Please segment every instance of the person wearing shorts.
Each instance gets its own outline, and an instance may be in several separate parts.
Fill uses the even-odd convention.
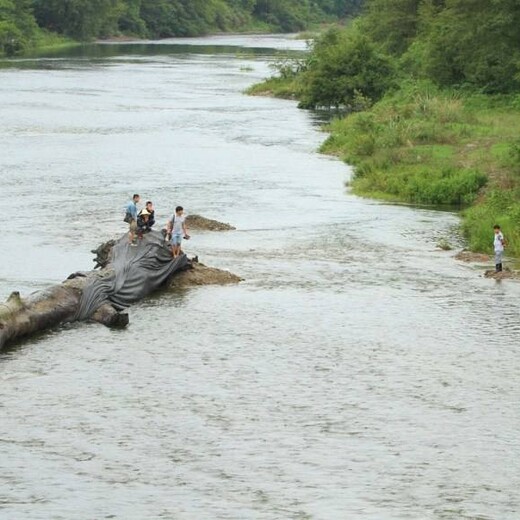
[[[189,239],[188,231],[186,226],[185,219],[184,211],[182,206],[177,206],[174,214],[169,222],[169,230],[171,234],[171,240],[170,242],[172,255],[174,259],[178,257],[182,252],[181,248],[182,238]]]

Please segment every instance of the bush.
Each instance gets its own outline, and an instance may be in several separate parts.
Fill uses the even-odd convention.
[[[3,54],[10,56],[23,52],[28,46],[28,40],[21,30],[17,28],[14,24],[6,21],[0,21],[0,55]]]
[[[370,40],[355,29],[346,30],[332,29],[316,42],[311,52],[302,80],[303,87],[301,102],[301,106],[305,108],[325,107],[346,108],[350,110],[365,108],[375,101],[379,100],[392,85],[394,70],[389,58],[382,54]]]

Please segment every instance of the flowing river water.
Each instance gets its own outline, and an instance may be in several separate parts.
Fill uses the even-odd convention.
[[[243,89],[267,75],[278,48],[304,49],[304,43],[281,37],[244,36],[117,45],[98,45],[48,57],[12,61],[0,69],[0,186],[2,202],[0,301],[14,289],[26,294],[93,266],[90,249],[125,230],[121,208],[134,191],[155,202],[160,222],[177,206],[237,226],[236,232],[195,234],[186,247],[206,264],[230,270],[246,279],[238,286],[198,288],[157,295],[131,307],[129,329],[115,332],[95,324],[75,324],[30,339],[0,355],[0,519],[359,519],[363,520],[440,519],[513,520],[520,518],[519,283],[483,279],[480,269],[454,262],[453,253],[436,249],[438,238],[447,235],[456,243],[458,217],[453,213],[384,204],[351,196],[344,186],[351,172],[345,164],[315,152],[324,138],[317,115],[297,109],[295,102],[244,96]]]

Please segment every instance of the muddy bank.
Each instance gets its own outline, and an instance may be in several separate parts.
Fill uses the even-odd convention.
[[[168,289],[172,290],[197,286],[212,285],[221,285],[236,284],[244,280],[240,277],[228,271],[210,267],[198,262],[198,258],[190,261],[190,268],[177,273],[172,277],[168,283]]]
[[[486,264],[493,263],[493,258],[489,255],[481,253],[477,253],[466,250],[462,250],[454,256],[455,259],[466,263],[481,264]],[[483,276],[486,278],[492,278],[497,280],[508,279],[520,279],[520,271],[510,269],[509,267],[505,267],[503,271],[497,272],[493,269],[489,269],[485,270]]]
[[[463,250],[456,254],[454,258],[459,261],[462,261],[468,263],[486,263],[491,261],[491,257],[489,255],[485,254],[472,252],[468,250]]]
[[[499,273],[494,270],[485,270],[484,277],[488,278],[492,278],[497,280],[508,279],[520,279],[520,271],[514,271],[507,268]]]
[[[224,231],[235,230],[236,228],[227,223],[223,223],[215,220],[209,219],[199,215],[195,214],[193,215],[188,215],[186,219],[186,223],[189,229],[192,229],[198,231]]]

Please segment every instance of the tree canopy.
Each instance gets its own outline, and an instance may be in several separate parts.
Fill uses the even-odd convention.
[[[520,2],[516,0],[365,0],[363,13],[353,24],[341,30],[334,29],[325,33],[315,42],[298,78],[298,93],[303,107],[344,107],[356,110],[364,108],[382,97],[386,91],[404,80],[428,80],[441,87],[473,89],[486,94],[514,93],[520,91]]]
[[[153,38],[200,35],[218,31],[238,31],[258,28],[275,31],[295,31],[303,29],[314,23],[352,16],[359,12],[362,0],[0,0],[0,54],[13,54],[22,51],[34,42],[40,29],[83,41],[122,33],[142,37]]]
[[[0,0],[0,54],[4,53],[8,55],[11,55],[24,50],[34,36],[38,29],[37,25],[31,10],[31,0]]]
[[[361,21],[363,32],[387,54],[401,60],[402,73],[426,78],[444,86],[469,86],[490,93],[512,92],[520,89],[520,3],[516,0],[366,0],[366,12]]]
[[[370,39],[358,31],[347,32],[333,29],[315,43],[310,59],[307,60],[301,80],[303,86],[300,106],[305,107],[323,106],[328,107],[347,107],[353,109],[357,105],[364,105],[369,101],[374,101],[380,99],[390,85],[393,69],[391,62]]]

